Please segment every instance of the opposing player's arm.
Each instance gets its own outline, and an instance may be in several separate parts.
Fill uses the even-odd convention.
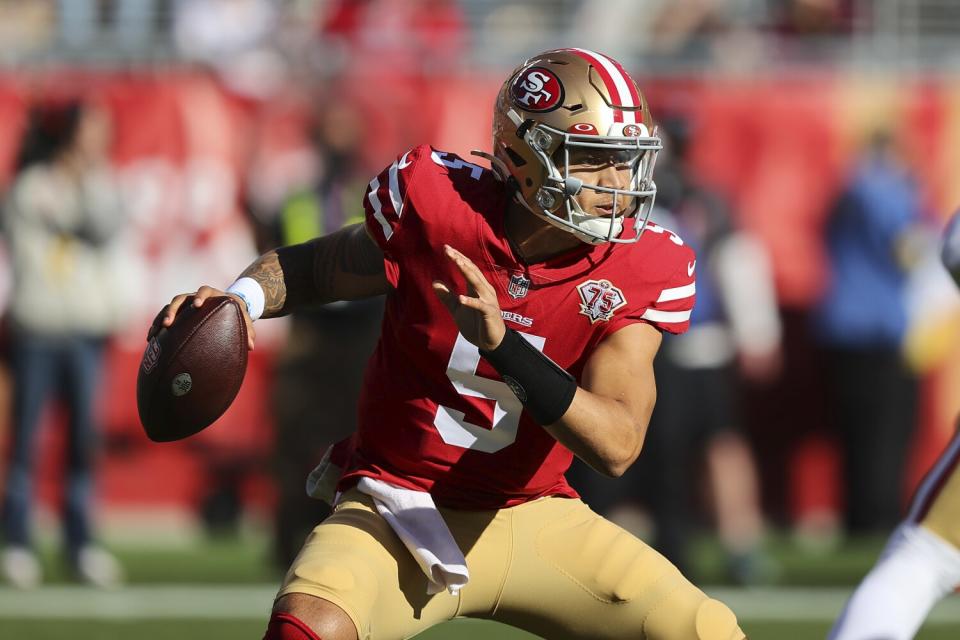
[[[621,476],[640,453],[656,398],[653,360],[661,341],[661,333],[646,322],[628,325],[609,336],[598,346],[588,361],[581,377],[581,382],[567,411],[555,423],[544,426],[548,432],[597,471],[610,476]]]
[[[304,243],[272,250],[262,255],[243,271],[240,277],[253,279],[261,288],[264,296],[262,317],[275,317],[285,315],[299,308],[340,300],[354,300],[386,293],[390,287],[384,272],[383,254],[360,223]],[[176,296],[158,314],[147,336],[148,340],[163,327],[171,325],[179,307],[192,296],[197,307],[207,298],[227,294],[222,289],[202,285],[196,292]],[[253,348],[254,333],[251,318],[245,313],[248,326],[249,346]]]

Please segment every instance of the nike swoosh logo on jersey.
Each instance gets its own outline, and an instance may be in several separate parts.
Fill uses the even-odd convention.
[[[688,264],[687,268],[688,276],[692,276],[694,272],[696,263],[696,261],[695,261],[688,263]]]

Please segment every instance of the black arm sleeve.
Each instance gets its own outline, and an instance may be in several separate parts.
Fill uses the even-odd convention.
[[[481,354],[498,372],[536,422],[542,426],[548,426],[560,419],[570,406],[578,385],[573,376],[528,342],[515,330],[508,328],[501,343],[492,351],[480,350]]]

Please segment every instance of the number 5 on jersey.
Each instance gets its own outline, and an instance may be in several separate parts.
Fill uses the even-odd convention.
[[[454,408],[438,405],[434,425],[445,443],[462,448],[494,453],[512,444],[516,440],[522,405],[513,392],[504,382],[476,375],[481,356],[477,347],[458,334],[447,368],[447,375],[457,392],[462,396],[482,398],[495,401],[492,423],[489,427],[479,426],[466,421],[465,414]],[[526,340],[539,350],[543,351],[545,338],[528,334],[520,333]]]

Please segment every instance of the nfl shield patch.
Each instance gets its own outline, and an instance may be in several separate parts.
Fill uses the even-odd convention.
[[[600,280],[587,280],[576,286],[581,300],[580,313],[591,319],[591,324],[601,320],[609,321],[615,311],[625,306],[627,302],[621,290],[614,286],[609,280],[604,279]]]
[[[515,299],[518,299],[526,296],[529,290],[531,280],[526,277],[521,273],[515,273],[511,275],[508,286],[508,294]]]

